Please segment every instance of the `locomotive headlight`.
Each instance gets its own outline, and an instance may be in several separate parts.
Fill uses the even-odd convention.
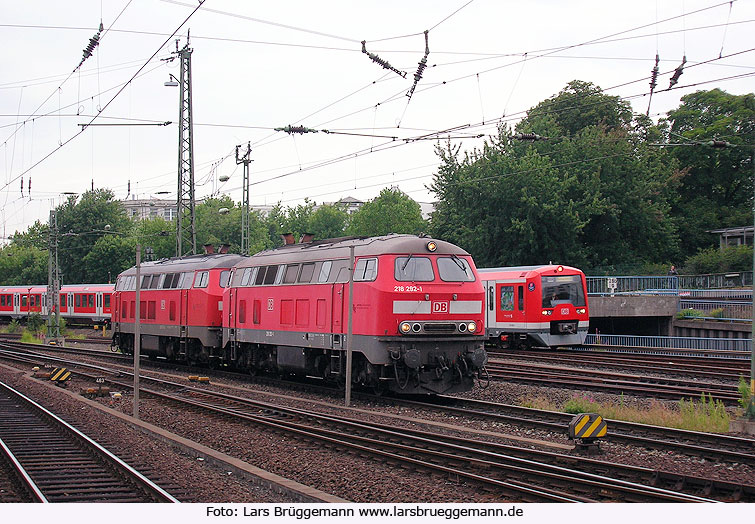
[[[579,314],[585,314],[586,312],[586,308],[577,308],[576,311]]]
[[[411,325],[407,322],[402,322],[399,327],[401,333],[406,334],[410,332],[411,330]]]
[[[476,323],[474,322],[469,322],[467,326],[467,328],[470,333],[474,333],[476,331],[477,327]]]
[[[458,328],[460,332],[465,332],[467,329],[467,325],[468,324],[463,323],[459,324]]]
[[[433,241],[429,241],[428,243],[427,241],[426,247],[428,251],[432,252],[436,251],[437,247],[437,244]]]
[[[545,316],[549,316],[553,314],[553,311],[551,310],[542,310],[541,314]]]

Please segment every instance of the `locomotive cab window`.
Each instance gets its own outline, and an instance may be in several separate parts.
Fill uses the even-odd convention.
[[[370,258],[368,259],[359,259],[356,264],[354,275],[354,281],[374,281],[377,275],[377,258]]]
[[[439,257],[437,260],[439,275],[442,280],[448,282],[471,282],[476,279],[468,262],[458,257],[453,257]]]
[[[223,270],[222,272],[221,270],[219,284],[221,288],[225,288],[228,287],[229,283],[230,274],[230,270]]]
[[[415,257],[411,255],[407,257],[397,257],[395,261],[395,269],[394,273],[396,281],[421,282],[426,282],[435,281],[435,276],[430,258],[422,257]]]
[[[209,283],[209,271],[201,271],[196,274],[194,282],[194,288],[206,288]]]
[[[500,307],[501,311],[514,311],[514,286],[501,286],[500,291]]]

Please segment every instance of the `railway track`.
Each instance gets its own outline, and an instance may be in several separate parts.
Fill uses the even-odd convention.
[[[654,398],[680,399],[685,398],[699,398],[704,395],[734,406],[740,398],[737,386],[694,380],[681,380],[661,376],[631,375],[619,372],[610,372],[542,364],[531,362],[520,362],[513,360],[500,360],[490,359],[487,368],[491,378],[504,381],[520,382],[572,389],[601,391],[619,394],[629,394]]]
[[[490,359],[515,359],[531,361],[535,360],[540,363],[567,364],[581,366],[596,366],[613,369],[625,369],[653,373],[664,373],[674,375],[702,377],[725,381],[738,381],[740,376],[749,377],[749,361],[744,361],[740,359],[726,358],[691,357],[620,354],[608,354],[598,351],[583,351],[564,350],[556,352],[540,351],[535,352],[529,351],[524,352],[510,351],[488,351]]]
[[[24,486],[27,502],[178,502],[175,498],[85,435],[30,399],[0,381],[0,447],[4,458],[11,466],[20,484]]]
[[[608,419],[608,434],[605,440],[620,442],[653,449],[666,449],[709,460],[739,463],[755,466],[755,439],[708,433],[690,431]],[[570,414],[511,405],[441,395],[436,398],[435,402],[384,399],[385,401],[403,405],[433,409],[440,407],[450,413],[462,415],[483,417],[487,420],[538,428],[560,433],[564,433],[574,415]]]
[[[142,391],[166,402],[182,403],[184,409],[196,409],[256,424],[300,438],[313,439],[327,446],[341,446],[356,454],[368,454],[415,469],[427,469],[436,473],[481,484],[485,489],[533,501],[579,500],[664,501],[694,500],[712,495],[721,500],[755,500],[755,487],[746,486],[622,465],[612,465],[583,458],[525,449],[422,431],[414,431],[342,417],[336,417],[242,399],[157,379],[143,376],[143,380],[155,383],[161,391],[152,389]],[[124,379],[111,379],[116,386],[127,390],[131,386]],[[91,377],[102,377],[99,367]]]

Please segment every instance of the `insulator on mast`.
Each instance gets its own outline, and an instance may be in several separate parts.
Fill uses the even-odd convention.
[[[100,22],[100,27],[97,33],[94,34],[90,39],[87,45],[83,51],[83,57],[78,67],[79,67],[92,55],[94,50],[99,44],[99,42],[103,28],[102,22]]]
[[[654,67],[651,72],[650,89],[648,107],[646,114],[649,117],[650,106],[655,87],[657,86],[657,79],[659,72],[659,56],[656,52],[655,63]]]
[[[548,140],[548,137],[544,137],[534,133],[519,133],[512,135],[512,138],[519,140],[526,141],[533,141]]]
[[[375,54],[371,53],[366,50],[366,41],[364,40],[361,42],[362,46],[362,53],[366,54],[372,61],[380,65],[385,69],[391,70],[403,78],[406,78],[407,73],[396,68],[386,61]]]
[[[415,90],[418,83],[421,79],[424,71],[427,66],[427,59],[429,54],[429,50],[428,37],[429,32],[427,29],[424,33],[426,46],[425,53],[423,57],[418,64],[418,69],[414,76],[414,82],[412,86],[406,94],[407,97],[411,98]]]
[[[686,64],[686,55],[684,55],[681,63],[675,70],[670,80],[669,89],[673,87],[678,81],[683,72],[684,65]]]
[[[21,195],[23,198],[24,194],[23,192],[24,188],[24,184],[23,177],[21,177]]]

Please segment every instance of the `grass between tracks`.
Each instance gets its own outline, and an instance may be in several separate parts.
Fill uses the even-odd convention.
[[[522,406],[571,413],[596,413],[607,419],[627,421],[666,427],[715,433],[726,433],[729,429],[730,415],[722,403],[704,395],[699,400],[689,399],[682,399],[675,405],[670,405],[659,402],[653,401],[646,407],[638,407],[626,405],[622,396],[618,403],[600,403],[584,395],[574,396],[562,404],[558,404],[542,397],[526,399],[522,402]]]

